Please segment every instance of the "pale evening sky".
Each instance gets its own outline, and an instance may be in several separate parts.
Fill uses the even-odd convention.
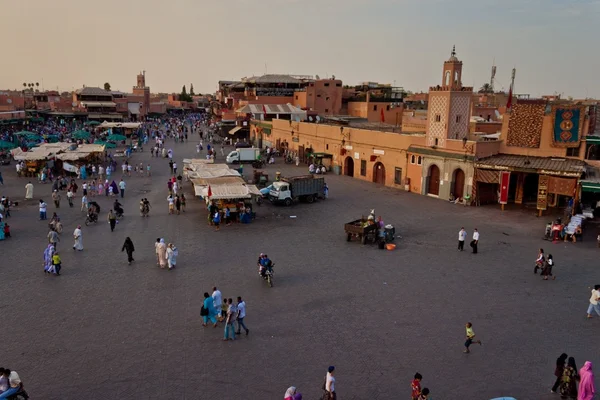
[[[600,0],[233,0],[217,1],[195,0],[52,0],[0,0],[0,31],[3,59],[0,69],[0,89],[20,89],[23,82],[43,82],[46,89],[70,90],[86,86],[101,86],[108,80],[114,90],[130,91],[140,70],[146,70],[147,82],[153,92],[178,92],[183,84],[193,83],[196,92],[215,92],[218,80],[232,80],[265,73],[265,63],[269,72],[329,76],[333,74],[348,84],[370,81],[395,84],[417,92],[440,82],[442,62],[447,59],[454,43],[464,64],[463,83],[478,88],[488,80],[493,59],[497,66],[497,88],[509,88],[511,68],[517,67],[516,93],[543,94],[562,93],[566,96],[600,98],[600,42]]]

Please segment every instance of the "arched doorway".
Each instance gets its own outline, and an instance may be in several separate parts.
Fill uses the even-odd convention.
[[[354,175],[354,161],[352,157],[349,156],[345,158],[344,165],[344,175],[353,177]]]
[[[464,197],[464,193],[465,175],[462,169],[458,168],[454,171],[453,176],[453,184],[452,193],[454,196],[454,198],[462,198]]]
[[[373,171],[373,182],[376,183],[380,184],[385,185],[385,169],[384,165],[380,162],[378,162],[374,164]]]
[[[434,195],[439,195],[440,177],[440,169],[434,164],[430,166],[428,176],[428,184],[427,193]]]

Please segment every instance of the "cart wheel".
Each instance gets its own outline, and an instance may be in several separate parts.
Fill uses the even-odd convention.
[[[367,240],[367,235],[363,235],[361,238],[361,242],[363,245],[366,244]]]
[[[308,197],[307,195],[306,201],[309,203],[313,203],[314,201],[314,196],[310,195]]]
[[[349,242],[351,241],[352,235],[353,234],[349,233],[347,235],[347,241]]]
[[[292,202],[291,199],[287,198],[289,199],[286,199],[284,203],[286,207],[287,206],[290,206]]]

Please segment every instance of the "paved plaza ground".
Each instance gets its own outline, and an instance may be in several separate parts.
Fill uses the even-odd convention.
[[[59,246],[64,263],[60,278],[43,274],[42,252],[46,246],[47,223],[38,221],[37,201],[41,196],[50,204],[50,185],[35,184],[35,201],[22,203],[27,179],[16,179],[13,165],[2,168],[5,184],[0,191],[21,202],[9,220],[14,237],[0,243],[0,284],[3,292],[0,332],[5,344],[0,354],[0,365],[18,371],[33,399],[281,399],[288,386],[297,386],[307,400],[318,399],[327,366],[336,365],[338,399],[408,399],[413,373],[420,372],[434,399],[484,399],[511,395],[521,400],[558,398],[548,392],[553,381],[554,361],[562,351],[574,356],[579,367],[588,359],[600,366],[600,318],[585,320],[590,285],[600,284],[598,251],[591,239],[578,244],[552,243],[541,240],[547,218],[536,219],[531,212],[501,211],[496,207],[468,208],[342,176],[326,175],[331,199],[287,208],[265,204],[257,209],[258,219],[250,225],[224,226],[218,233],[206,225],[206,210],[187,184],[188,210],[183,216],[167,215],[167,160],[152,158],[148,152],[133,155],[131,162],[151,162],[153,177],[126,177],[125,216],[111,234],[105,215],[112,202],[104,197],[97,200],[102,207],[101,224],[83,228],[84,252],[72,252],[71,231],[85,220],[78,206],[70,210],[64,200],[59,212],[65,226]],[[226,297],[242,296],[247,302],[247,323],[251,333],[233,342],[222,342],[223,329],[203,328],[199,316],[202,294],[217,285]],[[368,214],[372,208],[401,234],[396,251],[382,251],[373,246],[346,242],[342,224]],[[179,246],[178,269],[169,272],[155,267],[154,242],[158,236]],[[543,281],[531,271],[539,246],[555,256],[557,281]],[[255,263],[259,252],[267,252],[276,264],[275,287],[271,289],[257,276]],[[479,255],[456,250],[459,227],[481,232]],[[482,346],[473,346],[471,354],[462,354],[466,321],[471,321]],[[183,144],[168,143],[178,161],[195,153],[194,142]],[[129,267],[121,247],[127,235],[135,242],[135,262]],[[151,217],[143,220],[138,213],[138,200],[146,196],[152,203]],[[302,174],[305,169],[282,165],[268,166],[269,173]]]

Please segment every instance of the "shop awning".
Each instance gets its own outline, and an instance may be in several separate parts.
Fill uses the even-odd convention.
[[[138,103],[128,103],[128,110],[131,114],[136,115],[140,114],[140,104]]]
[[[593,144],[600,144],[600,136],[595,136],[591,135],[585,137],[586,143]]]
[[[581,181],[581,188],[583,192],[585,192],[600,193],[600,182]]]
[[[239,126],[238,126],[236,127],[235,127],[228,132],[230,135],[234,135],[237,132],[243,128]]]

